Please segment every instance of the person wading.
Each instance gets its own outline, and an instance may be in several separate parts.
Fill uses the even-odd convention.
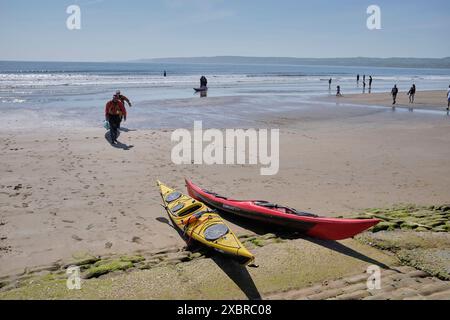
[[[416,87],[414,83],[413,85],[410,89],[408,93],[409,97],[409,101],[410,103],[414,103],[416,91]]]
[[[391,93],[393,100],[393,105],[397,104],[396,103],[397,96],[399,91],[397,87],[397,85],[394,85],[393,89],[392,89]]]
[[[109,122],[110,128],[110,135],[112,144],[117,144],[118,132],[122,118],[125,122],[127,117],[127,112],[123,104],[116,94],[111,101],[106,104],[105,113],[105,119]]]

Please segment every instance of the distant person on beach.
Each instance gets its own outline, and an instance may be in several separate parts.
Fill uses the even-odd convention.
[[[448,102],[447,111],[450,111],[450,86],[449,84],[449,88],[447,92],[447,98]]]
[[[330,78],[328,82],[329,84],[329,90],[331,90],[332,80],[332,78]]]
[[[363,81],[363,93],[365,93],[366,85],[366,83],[364,79]]]
[[[201,88],[206,87],[207,87],[207,82],[208,84],[207,78],[204,76],[202,76],[200,80],[200,86]]]
[[[393,89],[392,89],[391,93],[393,100],[393,105],[397,104],[396,103],[397,96],[399,91],[397,87],[397,85],[394,85]]]
[[[366,79],[366,75],[363,75],[363,81],[364,83]]]
[[[416,92],[416,87],[414,83],[413,85],[410,89],[408,93],[409,97],[409,101],[410,103],[414,103],[415,96]]]
[[[357,85],[359,85],[360,77],[359,73],[357,76]]]
[[[164,77],[167,77],[167,73],[168,72],[164,71]]]
[[[110,130],[111,143],[116,145],[118,136],[118,129],[120,128],[120,124],[122,120],[126,121],[127,115],[126,109],[125,109],[124,105],[117,95],[114,95],[112,100],[107,103],[105,109],[105,120],[109,122]]]
[[[342,96],[341,92],[341,88],[338,84],[337,89],[336,97],[337,95],[337,97],[341,97]]]
[[[369,89],[373,88],[372,87],[372,85],[373,79],[371,75],[369,78]]]

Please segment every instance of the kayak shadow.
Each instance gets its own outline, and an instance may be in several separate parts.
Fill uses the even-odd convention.
[[[251,276],[246,267],[240,264],[234,260],[224,256],[217,253],[213,253],[211,258],[222,271],[235,283],[246,296],[250,300],[263,300]]]
[[[168,219],[164,217],[159,217],[155,219],[161,223],[166,224],[177,231],[180,236],[186,243],[186,250],[195,253],[197,252],[210,259],[238,286],[249,300],[263,300],[251,276],[246,267],[240,264],[232,258],[226,256],[189,239],[182,231],[174,227]]]
[[[287,230],[283,228],[275,226],[271,226],[264,223],[230,215],[226,213],[221,212],[221,216],[230,222],[250,231],[254,232],[257,236],[262,236],[270,233],[275,235],[278,238],[285,240],[291,240],[302,239],[342,254],[365,262],[374,265],[376,265],[384,269],[390,270],[391,268],[385,264],[379,261],[361,253],[337,241],[312,238],[307,236],[303,233],[293,230]]]
[[[159,218],[154,219],[161,223],[166,224],[172,228],[173,229],[177,231],[180,235],[181,237],[182,235],[178,228],[175,228],[170,222],[167,218],[163,217],[157,217]]]
[[[372,265],[376,265],[382,268],[387,270],[391,270],[391,267],[379,261],[361,253],[349,247],[348,247],[337,241],[327,240],[323,240],[306,237],[302,238],[308,241],[326,248],[337,252],[350,257],[363,261]]]

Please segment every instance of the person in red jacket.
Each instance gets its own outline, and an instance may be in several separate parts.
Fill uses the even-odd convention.
[[[110,126],[110,131],[111,141],[112,145],[117,143],[118,133],[119,126],[123,118],[126,122],[127,112],[123,104],[120,100],[118,96],[114,95],[112,100],[107,103],[105,109],[105,119],[109,122]]]

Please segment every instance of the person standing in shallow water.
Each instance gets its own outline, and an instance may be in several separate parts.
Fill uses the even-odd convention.
[[[409,101],[410,103],[414,103],[416,91],[416,87],[414,83],[413,85],[410,89],[408,93],[409,97]]]
[[[202,88],[207,87],[207,82],[208,84],[207,78],[204,76],[202,76],[200,80],[200,87]]]
[[[393,89],[392,89],[391,93],[393,100],[393,105],[397,104],[396,103],[397,96],[399,91],[397,87],[397,85],[394,85]]]
[[[126,122],[127,113],[123,103],[122,103],[117,95],[114,95],[112,100],[107,103],[105,109],[105,119],[109,122],[110,128],[110,135],[112,144],[116,144],[118,136],[118,129],[123,118]]]
[[[358,73],[357,78],[357,84],[359,87],[360,76]]]
[[[330,78],[328,82],[329,84],[329,90],[331,90],[332,80],[332,78]]]

